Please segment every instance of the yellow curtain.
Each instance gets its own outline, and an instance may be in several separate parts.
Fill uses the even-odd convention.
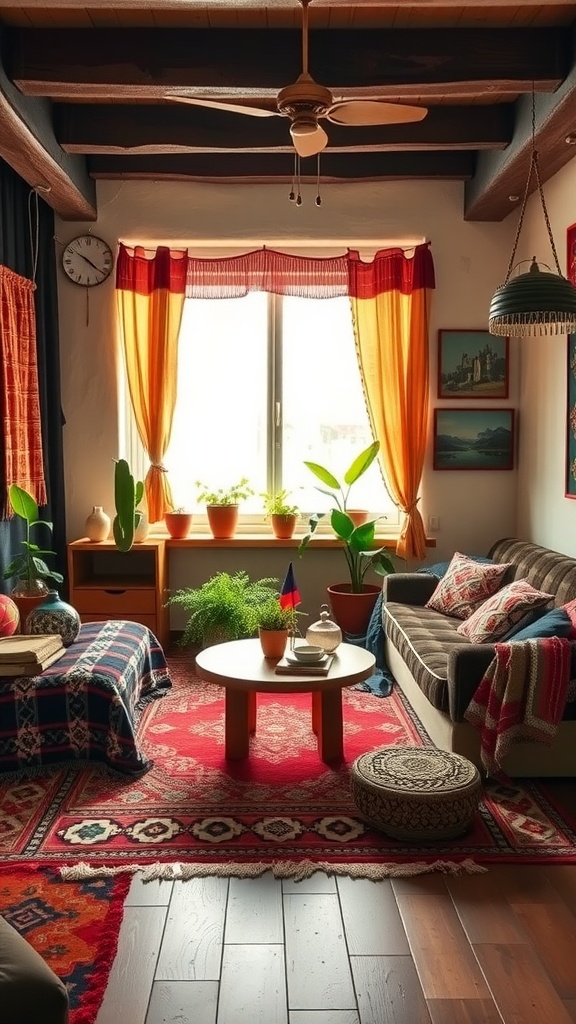
[[[368,410],[375,438],[380,440],[383,472],[392,497],[404,515],[396,551],[404,559],[422,559],[425,553],[425,535],[423,521],[417,506],[427,440],[428,418],[429,347],[428,342],[430,292],[434,285],[434,267],[428,245],[421,245],[408,255],[399,249],[377,253],[372,264],[362,263],[357,255],[352,253],[349,265],[350,280],[349,284],[358,358]]]
[[[117,261],[116,289],[119,330],[124,352],[130,397],[140,438],[151,462],[145,481],[145,491],[150,523],[160,521],[166,511],[172,507],[172,494],[162,461],[170,439],[176,395],[178,356],[178,340],[184,304],[187,266],[187,252],[173,251],[160,246],[151,257],[140,246],[131,251],[121,244]]]

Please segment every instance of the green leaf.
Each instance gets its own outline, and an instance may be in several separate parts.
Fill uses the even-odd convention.
[[[336,490],[340,490],[340,484],[330,471],[316,463],[307,461],[304,461],[304,465],[319,479],[329,487]]]
[[[25,490],[16,484],[11,484],[9,490],[9,494],[10,502],[15,513],[26,521],[30,525],[37,523],[39,513],[37,504],[34,498]]]
[[[396,571],[395,566],[391,558],[385,553],[384,548],[373,554],[370,561],[370,567],[374,570],[377,575],[385,576]]]
[[[347,543],[355,530],[353,522],[347,514],[342,512],[337,509],[333,509],[331,515],[331,524],[332,528],[338,537]]]
[[[27,566],[27,561],[24,555],[20,555],[11,562],[4,571],[2,578],[7,579],[20,574]]]
[[[350,538],[350,546],[357,551],[368,551],[374,548],[375,530],[375,520],[361,525],[355,529]]]
[[[358,455],[346,472],[344,476],[345,483],[350,486],[366,471],[373,462],[377,455],[380,448],[380,441],[374,441],[371,445]]]

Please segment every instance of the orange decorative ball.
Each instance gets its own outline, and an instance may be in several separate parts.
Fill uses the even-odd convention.
[[[14,601],[7,595],[0,594],[0,637],[6,637],[11,636],[16,633],[19,627],[20,617],[18,608]]]

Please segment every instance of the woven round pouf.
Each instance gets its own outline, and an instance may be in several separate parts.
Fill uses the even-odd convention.
[[[404,840],[434,840],[454,838],[469,829],[479,804],[481,789],[480,775],[476,767],[462,756],[434,748],[400,746],[381,748],[362,755],[354,761],[351,771],[351,787],[353,797],[363,818],[371,825],[393,837]]]

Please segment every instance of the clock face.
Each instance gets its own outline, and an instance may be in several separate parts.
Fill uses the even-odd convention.
[[[84,235],[73,239],[64,249],[62,260],[63,269],[72,282],[87,287],[93,287],[103,282],[111,273],[113,266],[113,254],[107,243],[100,238],[92,235]]]

